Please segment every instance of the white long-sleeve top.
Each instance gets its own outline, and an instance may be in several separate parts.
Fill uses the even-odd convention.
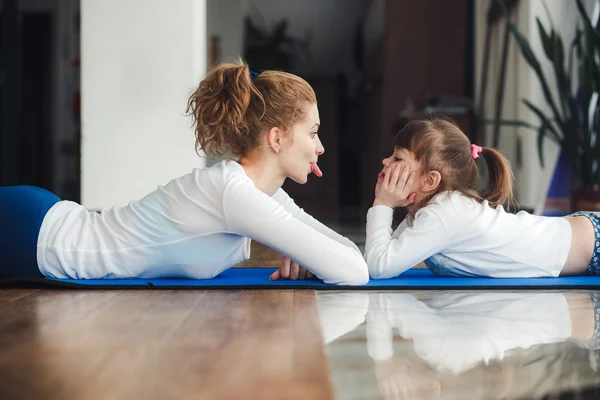
[[[100,213],[90,211],[75,202],[61,200],[50,209],[43,220],[37,243],[37,259],[40,270],[46,277],[67,279],[166,278],[209,279],[250,257],[250,240],[254,239],[290,258],[306,268],[327,283],[345,285],[362,285],[368,281],[368,270],[362,254],[353,242],[330,229],[307,214],[281,189],[271,197],[256,188],[240,164],[234,161],[224,161],[205,169],[195,169],[190,173],[173,180],[139,200],[130,202],[127,206],[103,209]]]
[[[491,208],[486,200],[480,203],[455,191],[438,194],[424,207],[417,211],[414,217],[407,217],[392,234],[393,209],[380,205],[370,208],[367,214],[365,256],[371,278],[392,278],[423,261],[434,274],[445,276],[498,277],[555,277],[559,275],[568,257],[572,236],[570,224],[565,218],[536,216],[523,211],[516,214],[508,213],[500,206]]]
[[[482,362],[486,364],[493,360],[501,360],[513,350],[526,349],[535,345],[567,341],[572,333],[571,316],[565,295],[561,293],[493,293],[441,294],[434,296],[428,304],[407,293],[386,293],[370,295],[367,322],[367,342],[369,355],[376,360],[390,359],[394,354],[393,343],[394,329],[403,339],[411,339],[415,353],[437,371],[458,374]]]

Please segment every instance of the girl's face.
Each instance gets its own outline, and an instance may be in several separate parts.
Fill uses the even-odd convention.
[[[407,211],[414,216],[422,205],[425,199],[436,191],[441,181],[441,174],[437,171],[432,171],[424,173],[422,163],[416,160],[414,153],[402,148],[395,148],[391,156],[382,160],[383,168],[381,172],[378,176],[378,186],[382,183],[388,167],[392,167],[397,164],[408,165],[409,169],[409,173],[415,171],[415,176],[412,185],[409,189],[411,194],[415,193],[414,202],[406,207]]]
[[[378,182],[382,182],[388,167],[392,167],[397,164],[404,164],[409,166],[409,173],[414,171],[416,174],[411,191],[417,193],[417,200],[419,197],[420,180],[419,178],[422,166],[422,164],[416,160],[413,153],[403,148],[395,148],[395,149],[391,156],[382,160],[383,169],[378,176]]]

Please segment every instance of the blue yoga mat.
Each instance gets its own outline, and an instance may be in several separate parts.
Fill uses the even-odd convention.
[[[372,280],[364,286],[342,286],[326,284],[318,280],[288,280],[270,281],[269,276],[276,270],[272,268],[250,268],[238,269],[234,268],[226,271],[211,280],[161,279],[120,279],[84,280],[30,279],[26,280],[12,279],[0,281],[0,286],[10,286],[25,284],[29,287],[60,287],[84,289],[122,289],[126,288],[139,289],[280,289],[287,288],[324,290],[341,289],[374,290],[427,289],[437,290],[452,289],[561,289],[574,288],[581,289],[585,288],[600,289],[600,276],[581,276],[550,278],[483,278],[439,277],[432,274],[428,269],[412,269],[395,278],[382,280]]]

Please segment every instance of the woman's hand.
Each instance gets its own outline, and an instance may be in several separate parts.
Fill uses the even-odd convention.
[[[315,275],[287,257],[284,257],[282,261],[281,267],[270,276],[270,280],[277,280],[281,279],[298,280],[314,279]]]
[[[411,190],[415,177],[415,172],[409,172],[409,165],[402,163],[397,163],[392,166],[387,168],[384,178],[379,180],[376,187],[375,199],[373,205],[385,205],[391,208],[404,207],[414,203],[416,194]]]

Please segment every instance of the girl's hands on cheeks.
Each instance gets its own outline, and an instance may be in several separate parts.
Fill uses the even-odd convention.
[[[391,208],[404,207],[414,203],[416,194],[411,191],[415,177],[415,171],[409,172],[409,165],[402,163],[397,163],[386,169],[383,179],[378,180],[373,206],[380,205],[384,205]]]

